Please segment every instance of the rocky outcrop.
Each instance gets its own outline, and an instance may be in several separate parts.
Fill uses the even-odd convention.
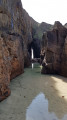
[[[66,28],[67,28],[67,23],[63,26]]]
[[[1,101],[6,98],[6,97],[10,95],[10,91],[9,86],[10,80],[14,78],[24,72],[24,58],[23,43],[26,30],[25,25],[22,14],[22,5],[20,0],[1,0],[0,3],[0,101]]]
[[[41,61],[43,66],[42,71],[42,73],[46,73],[51,74],[51,73],[53,74],[57,74],[55,73],[62,75],[67,76],[67,36],[66,38],[67,34],[67,30],[64,26],[63,27],[61,23],[57,21],[58,22],[55,22],[54,26],[52,31],[49,31],[43,34],[42,44],[41,55]]]
[[[20,40],[22,40],[17,36],[6,34],[7,35],[2,35],[0,38],[0,101],[7,97],[10,93],[10,90],[8,86],[9,86],[10,80],[14,78],[22,73],[23,73],[24,69],[24,64],[23,53],[21,44]]]

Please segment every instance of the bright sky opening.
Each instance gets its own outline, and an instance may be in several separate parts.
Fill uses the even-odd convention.
[[[67,0],[22,0],[23,7],[29,14],[33,19],[40,23],[42,22],[46,22],[52,24],[54,24],[55,21],[59,21],[63,24],[67,23],[67,12],[66,14],[67,10]]]

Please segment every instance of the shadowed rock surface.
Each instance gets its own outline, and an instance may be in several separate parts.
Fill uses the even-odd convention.
[[[53,26],[47,23],[43,22],[41,23],[39,23],[32,26],[32,36],[33,40],[32,45],[34,52],[34,57],[36,58],[40,58],[41,44],[43,33],[44,32],[45,32],[52,29]]]
[[[42,44],[41,55],[41,61],[43,66],[42,71],[42,73],[46,73],[51,74],[51,73],[53,74],[57,74],[55,73],[65,76],[67,76],[67,30],[64,26],[63,27],[61,23],[57,21],[58,22],[55,22],[54,26],[52,31],[49,31],[43,34]]]

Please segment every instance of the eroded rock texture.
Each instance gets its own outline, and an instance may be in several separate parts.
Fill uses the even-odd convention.
[[[6,97],[10,95],[10,90],[8,86],[9,86],[10,80],[14,78],[18,75],[22,73],[23,73],[24,69],[24,58],[23,47],[24,35],[26,31],[24,30],[26,29],[25,26],[22,14],[22,8],[21,1],[19,0],[0,0],[0,101],[1,101],[6,98]]]
[[[55,73],[65,76],[67,76],[67,36],[66,38],[67,34],[67,30],[64,26],[63,27],[61,23],[57,21],[58,22],[55,22],[54,26],[52,31],[49,31],[43,34],[42,44],[41,55],[41,61],[43,66],[42,71],[42,73],[45,73],[52,74],[50,73],[54,74],[52,73],[57,74]]]
[[[7,97],[10,93],[10,89],[8,87],[10,81],[10,77],[11,65],[9,58],[9,53],[7,47],[7,45],[6,47],[4,41],[2,37],[0,37],[0,101]]]

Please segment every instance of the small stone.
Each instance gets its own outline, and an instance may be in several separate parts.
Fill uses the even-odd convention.
[[[64,98],[64,96],[61,97]]]

